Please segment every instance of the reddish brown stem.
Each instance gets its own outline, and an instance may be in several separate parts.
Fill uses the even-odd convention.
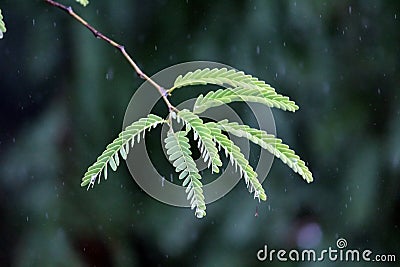
[[[68,6],[62,4],[52,0],[43,0],[47,3],[64,11],[74,18],[92,32],[96,38],[101,39],[105,41],[119,50],[130,64],[133,68],[139,77],[147,81],[155,87],[159,92],[170,111],[176,109],[170,102],[167,97],[167,94],[164,88],[157,83],[145,74],[138,66],[125,50],[124,46],[118,43],[106,36],[96,29],[77,14],[73,11],[72,7]]]

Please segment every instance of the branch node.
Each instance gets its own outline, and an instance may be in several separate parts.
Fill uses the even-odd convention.
[[[162,96],[167,97],[169,95],[167,90],[165,90],[165,88],[161,86],[160,87],[160,91],[162,92]]]

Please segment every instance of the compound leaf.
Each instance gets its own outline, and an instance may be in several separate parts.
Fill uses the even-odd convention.
[[[105,151],[99,156],[94,164],[90,166],[82,179],[81,187],[88,185],[88,190],[91,186],[93,187],[97,178],[99,183],[102,170],[103,170],[105,179],[107,179],[107,165],[109,165],[114,172],[117,168],[120,162],[118,154],[119,152],[123,159],[126,159],[127,155],[129,151],[129,142],[131,142],[131,146],[133,146],[135,137],[145,133],[145,131],[157,126],[157,125],[165,122],[165,120],[153,114],[149,114],[146,118],[142,118],[128,126],[119,135],[112,143],[107,146]]]
[[[194,133],[194,139],[198,141],[198,147],[202,156],[203,160],[208,163],[209,168],[211,165],[212,172],[216,173],[220,172],[218,167],[222,166],[222,163],[220,159],[216,145],[212,138],[211,132],[208,128],[198,116],[192,112],[186,109],[179,111],[176,115],[178,121],[182,120],[186,126],[188,130],[192,129]]]
[[[240,125],[235,122],[229,122],[226,120],[222,120],[216,124],[218,128],[239,137],[244,137],[256,144],[267,150],[278,158],[284,163],[294,170],[293,171],[299,174],[309,183],[313,181],[312,173],[309,170],[304,161],[301,160],[289,146],[283,143],[281,139],[277,138],[273,135],[269,134],[262,130],[252,128],[246,125]]]
[[[177,77],[172,88],[168,90],[169,93],[178,88],[190,85],[201,85],[212,84],[221,86],[226,85],[235,88],[249,89],[258,91],[257,95],[267,98],[272,106],[295,112],[299,107],[292,101],[289,98],[276,93],[275,89],[265,82],[243,72],[232,69],[221,68],[221,69],[216,68],[212,69],[206,68],[204,69],[199,69],[193,72],[188,72],[183,76],[181,75]],[[252,91],[253,97],[254,95],[254,91]]]
[[[199,173],[195,163],[191,155],[189,140],[186,136],[186,131],[180,131],[176,133],[169,131],[167,137],[164,141],[165,141],[165,147],[167,151],[168,158],[175,168],[175,172],[180,172],[179,179],[183,181],[183,186],[186,186],[187,199],[190,199],[191,209],[196,208],[195,213],[196,217],[201,218],[206,215],[206,207],[202,188],[201,177]]]
[[[221,133],[221,131],[218,127],[217,123],[212,122],[204,124],[209,128],[214,139],[225,151],[226,156],[229,158],[232,165],[235,165],[236,168],[239,167],[241,177],[244,177],[247,187],[251,194],[254,190],[254,198],[258,198],[265,201],[267,197],[263,188],[257,177],[258,176],[240,150],[240,148],[231,141],[228,137]]]
[[[215,107],[233,102],[240,101],[260,103],[272,108],[273,107],[294,112],[294,111],[298,109],[297,105],[287,97],[275,93],[274,91],[262,89],[251,88],[235,87],[237,88],[218,89],[220,90],[208,92],[205,96],[201,94],[196,100],[194,107],[194,113],[198,114],[203,112],[209,108]]]

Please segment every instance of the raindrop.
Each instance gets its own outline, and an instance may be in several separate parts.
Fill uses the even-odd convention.
[[[330,84],[328,82],[324,82],[323,85],[323,90],[325,94],[326,92],[326,94],[330,92]]]
[[[283,46],[286,47],[286,42],[283,42]]]
[[[109,69],[106,74],[105,78],[107,79],[105,80],[112,80],[114,75],[113,70],[111,69]]]
[[[352,196],[349,197],[349,202],[352,202]]]
[[[155,45],[154,48],[155,51],[159,50],[158,49],[157,45]]]
[[[397,19],[397,14],[394,14],[394,19]]]
[[[377,91],[380,96],[381,93],[381,89],[379,88],[378,87]]]
[[[170,177],[170,181],[173,182],[173,174],[171,172]]]
[[[49,218],[48,213],[47,211],[45,214],[46,219],[48,219]]]
[[[32,26],[35,26],[35,19],[32,19]]]
[[[392,159],[392,164],[393,168],[396,168],[399,164],[399,155],[397,152]]]
[[[26,220],[28,223],[29,221],[29,217],[27,215]]]
[[[348,10],[348,11],[351,16],[352,11],[352,7],[350,6],[349,5]]]
[[[57,26],[56,22],[53,22],[53,27],[55,28]]]
[[[162,176],[161,183],[162,187],[164,187],[165,178],[163,177]]]
[[[259,56],[260,52],[260,48],[258,44],[256,48],[256,52]]]

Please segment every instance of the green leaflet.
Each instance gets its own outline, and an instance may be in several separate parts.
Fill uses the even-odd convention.
[[[245,157],[241,152],[239,147],[234,144],[228,137],[221,133],[221,131],[218,127],[217,123],[212,122],[204,124],[210,129],[212,135],[216,141],[225,151],[226,157],[230,159],[231,164],[239,167],[240,174],[244,177],[246,184],[251,194],[254,190],[254,198],[258,198],[265,201],[267,197],[263,188],[261,184],[257,178],[257,173],[253,169]]]
[[[225,85],[235,88],[249,89],[257,91],[258,89],[258,95],[268,99],[277,107],[287,110],[294,111],[298,109],[297,105],[287,97],[277,94],[274,88],[257,78],[247,74],[241,71],[231,70],[224,68],[218,69],[216,68],[212,69],[206,68],[204,69],[200,69],[193,72],[189,72],[183,76],[181,75],[177,77],[172,88],[168,91],[169,93],[178,88],[190,85],[200,85],[213,84],[222,86]]]
[[[176,114],[176,118],[178,122],[182,119],[186,126],[188,130],[193,129],[194,133],[194,139],[197,140],[198,138],[198,146],[201,154],[204,161],[208,163],[208,167],[212,167],[212,172],[219,173],[219,167],[223,165],[220,159],[216,145],[212,138],[210,130],[206,127],[201,119],[191,111],[185,109],[180,111]]]
[[[84,7],[89,4],[89,0],[76,0],[76,2],[77,2],[84,6]]]
[[[107,146],[105,151],[99,156],[94,164],[89,167],[82,180],[81,186],[85,186],[88,185],[88,190],[91,186],[93,187],[97,178],[99,183],[102,170],[105,177],[103,178],[107,179],[107,165],[109,165],[114,172],[120,164],[119,153],[123,159],[127,159],[127,154],[129,151],[129,145],[133,146],[135,137],[137,138],[137,142],[139,142],[141,132],[144,136],[145,131],[157,126],[158,124],[166,122],[163,119],[153,114],[149,114],[148,117],[139,119],[139,120],[126,127],[112,143]]]
[[[5,22],[4,23],[2,13],[0,8],[0,39],[4,38],[3,37],[3,33],[7,32],[6,31]]]
[[[199,173],[195,163],[191,155],[189,140],[186,136],[186,131],[180,131],[176,133],[169,131],[167,137],[164,141],[165,141],[165,147],[167,151],[168,158],[175,168],[175,172],[180,172],[179,179],[183,181],[183,186],[186,186],[186,192],[188,195],[187,199],[190,199],[191,209],[197,208],[195,212],[196,217],[201,218],[206,215],[206,207],[202,188],[201,177]]]
[[[244,137],[248,139],[254,143],[259,145],[263,148],[267,150],[274,155],[300,175],[309,183],[313,181],[312,173],[309,170],[304,161],[302,161],[298,155],[296,155],[294,151],[290,149],[288,145],[282,143],[282,140],[277,138],[276,137],[261,130],[252,128],[246,125],[240,125],[234,122],[229,123],[226,119],[215,124],[221,129],[239,137]]]
[[[238,87],[234,88],[220,89],[216,91],[212,91],[206,94],[205,96],[201,95],[197,98],[194,107],[194,113],[198,114],[203,112],[209,108],[215,107],[237,101],[253,102],[263,104],[269,107],[273,107],[294,112],[299,108],[295,103],[296,102],[290,100],[288,97],[275,93],[275,91],[267,90],[263,88],[249,88]]]

